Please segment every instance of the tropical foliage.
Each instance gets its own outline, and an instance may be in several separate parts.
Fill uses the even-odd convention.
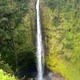
[[[35,58],[34,60],[35,56],[34,54],[35,50],[34,43],[32,42],[36,42],[32,40],[34,40],[35,26],[35,10],[34,6],[35,4],[35,0],[0,0],[0,70],[1,68],[2,69],[6,72],[12,74],[17,74],[18,71],[25,67],[27,68],[31,66],[30,65],[31,63],[35,65]],[[1,77],[6,76],[6,74],[5,76],[3,71],[2,73],[2,71],[1,69],[1,73],[3,75],[0,75]],[[15,80],[14,78],[10,78],[10,80]],[[0,80],[6,80],[4,79],[3,79],[0,77]],[[9,80],[9,78],[7,79]]]
[[[80,38],[80,0],[40,0],[41,19],[42,29],[44,43],[45,49],[45,61],[46,67],[53,71],[57,73],[59,73],[67,79],[65,80],[80,80]],[[14,75],[20,76],[17,74],[22,70],[32,73],[31,71],[36,69],[36,63],[35,59],[36,59],[35,55],[36,51],[36,13],[35,4],[36,0],[0,0],[0,80],[19,80]],[[23,76],[27,75],[21,72],[23,75]],[[27,70],[23,69],[26,68]]]
[[[10,74],[5,73],[1,68],[0,71],[0,79],[3,80],[17,80],[17,78],[15,78],[15,77],[10,75]]]
[[[67,80],[79,80],[80,78],[80,62],[79,64],[80,58],[80,14],[79,16],[80,12],[80,0],[46,0],[44,1],[42,0],[42,3],[45,3],[41,6],[42,14],[42,21],[43,19],[42,23],[44,28],[45,39],[44,37],[46,49],[46,64],[48,68],[56,72],[60,73],[65,77],[66,77]]]

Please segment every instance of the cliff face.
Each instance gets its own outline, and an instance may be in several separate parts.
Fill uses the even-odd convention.
[[[80,5],[79,7],[80,2],[79,0],[75,1],[77,0],[72,1],[74,0],[66,1],[68,0],[44,0],[46,1],[41,0],[41,13],[42,17],[41,15],[42,21],[41,19],[42,25],[44,29],[43,34],[44,32],[44,38],[46,55],[45,57],[46,61],[45,62],[47,67],[52,70],[52,71],[57,72],[64,76],[65,78],[66,76],[66,80],[79,80],[80,78],[79,73],[80,75],[80,66],[79,62],[80,58],[80,14],[79,16],[80,12]]]

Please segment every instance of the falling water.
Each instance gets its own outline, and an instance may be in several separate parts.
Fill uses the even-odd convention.
[[[43,61],[44,57],[44,53],[42,41],[42,37],[41,30],[40,17],[40,13],[39,4],[39,0],[37,0],[36,6],[37,16],[37,68],[38,72],[37,76],[37,80],[43,80],[43,62],[44,60]]]

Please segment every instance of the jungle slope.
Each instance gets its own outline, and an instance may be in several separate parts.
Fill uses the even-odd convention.
[[[41,11],[42,25],[44,29],[43,31],[44,35],[45,46],[46,54],[46,66],[53,71],[57,73],[59,73],[67,79],[65,80],[80,80],[80,14],[79,16],[80,12],[80,0],[44,0],[46,1],[41,0]]]
[[[33,41],[36,41],[34,40],[35,32],[35,0],[0,0],[0,74],[4,74],[2,75],[0,75],[0,79],[3,80],[7,79],[5,76],[4,72],[6,72],[6,75],[9,75],[7,74],[12,75],[17,74],[18,76],[17,70],[18,71],[20,71],[25,68],[28,69],[26,70],[25,70],[26,72],[26,73],[30,71],[27,71],[27,70],[29,70],[32,71],[30,70],[34,69],[35,65],[35,46]],[[21,71],[22,74],[19,74],[19,76],[23,76],[27,74],[24,73],[24,75]],[[8,80],[10,79],[15,80],[14,78],[10,78],[9,76]],[[1,78],[6,78],[5,79],[3,79]]]

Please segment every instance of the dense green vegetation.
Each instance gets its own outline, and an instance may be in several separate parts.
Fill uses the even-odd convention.
[[[53,71],[54,72],[59,73],[66,78],[64,79],[67,80],[80,80],[80,38],[80,0],[40,0],[41,2],[40,6],[41,14],[41,18],[43,38],[45,47],[45,52],[46,54],[45,59],[46,67]],[[31,71],[36,69],[35,65],[36,63],[35,59],[36,59],[35,55],[36,31],[36,21],[35,1],[37,0],[0,0],[0,80],[19,80],[16,77],[20,71],[24,70],[31,73]],[[26,73],[22,74],[21,76],[25,77]]]
[[[60,74],[67,78],[65,79],[68,80],[80,80],[80,61],[79,63],[80,59],[80,0],[44,0],[46,1],[42,0],[41,1],[41,8],[42,20],[42,24],[44,28],[44,31],[43,31],[45,35],[44,36],[45,45],[46,49],[46,65],[47,67],[55,72],[62,73]]]
[[[9,80],[9,78],[7,79],[3,79],[1,78],[5,77],[3,78],[8,77],[10,76],[6,76],[3,71],[7,72],[6,73],[6,74],[8,73],[13,75],[14,73],[17,74],[17,71],[21,70],[23,68],[28,68],[32,65],[34,64],[35,66],[35,54],[34,56],[35,49],[33,41],[34,41],[35,29],[35,5],[34,7],[35,3],[35,0],[0,0],[0,69],[2,69],[0,74],[3,74],[1,75],[0,76],[0,80]],[[10,80],[15,80],[15,78],[10,78]]]
[[[11,76],[11,75],[4,72],[2,71],[4,70],[0,70],[0,79],[3,80],[14,80],[18,79],[13,76]]]

